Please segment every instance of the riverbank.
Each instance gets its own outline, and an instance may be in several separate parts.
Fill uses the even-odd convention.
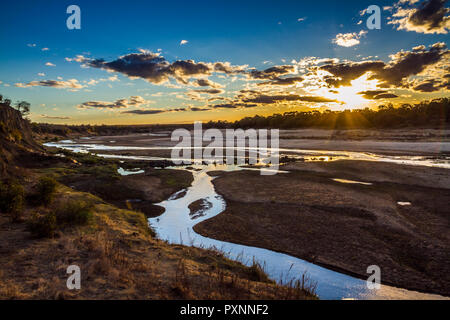
[[[219,250],[201,249],[169,244],[154,237],[144,214],[134,208],[122,209],[101,198],[90,193],[78,191],[69,186],[53,182],[56,187],[46,205],[27,201],[14,219],[3,211],[0,215],[0,299],[202,299],[238,300],[293,299],[317,299],[305,288],[278,285],[269,279],[262,268],[256,264],[249,267],[226,258]],[[148,171],[146,176],[118,177],[116,163],[91,156],[79,154],[72,157],[49,157],[38,162],[29,160],[33,167],[23,168],[20,182],[31,200],[40,177],[55,178],[63,182],[68,178],[80,183],[79,189],[92,185],[104,185],[104,191],[109,190],[111,197],[126,193],[126,184],[131,185],[154,196],[151,200],[163,199],[174,190],[178,190],[186,183],[190,184],[192,177],[190,173],[178,171]],[[66,288],[67,275],[66,270],[69,265],[79,265],[81,273],[81,289],[71,291]],[[124,182],[122,190],[113,184],[123,178]],[[141,178],[146,183],[138,183]]]
[[[382,271],[382,282],[400,287],[419,291],[450,295],[450,279],[446,276],[450,270],[448,265],[450,248],[448,226],[450,194],[447,169],[408,166],[387,163],[354,161],[337,161],[326,163],[294,163],[281,168],[291,172],[270,177],[262,176],[257,172],[221,172],[214,182],[217,192],[225,198],[227,205],[225,212],[194,227],[195,231],[204,236],[220,240],[268,249],[289,254],[326,267],[366,279],[368,265],[379,265]],[[335,181],[336,177],[366,184],[346,184]]]

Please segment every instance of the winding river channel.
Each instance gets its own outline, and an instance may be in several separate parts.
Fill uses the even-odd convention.
[[[149,219],[149,223],[155,231],[159,238],[173,244],[180,244],[204,248],[216,248],[222,252],[231,259],[250,265],[256,260],[262,265],[269,276],[274,280],[285,283],[290,280],[299,278],[306,273],[312,281],[317,283],[317,294],[322,299],[448,299],[438,295],[428,294],[384,285],[378,290],[368,290],[366,281],[321,267],[295,257],[265,249],[226,242],[201,236],[194,231],[194,226],[201,222],[221,214],[226,209],[226,203],[222,196],[216,193],[212,182],[214,178],[208,175],[208,171],[219,170],[226,171],[249,170],[236,166],[203,166],[178,167],[171,169],[187,170],[193,173],[194,180],[191,186],[186,190],[180,191],[173,195],[169,199],[158,204],[166,210],[160,217]],[[290,153],[295,153],[316,157],[341,157],[349,159],[372,161],[383,161],[404,164],[432,166],[450,168],[449,159],[439,160],[422,157],[390,157],[372,154],[352,152],[320,151],[285,149]],[[121,150],[136,150],[136,148],[90,144],[78,144],[70,140],[56,143],[49,143],[45,146],[67,149],[76,152],[91,152],[101,156],[101,151]],[[189,205],[198,200],[205,200],[210,204],[200,214],[190,215]],[[161,160],[162,158],[139,156],[118,156],[109,154],[103,156],[112,158],[144,160]],[[121,169],[120,174],[139,174],[143,171],[128,171]],[[165,149],[162,147],[150,148],[144,149]]]

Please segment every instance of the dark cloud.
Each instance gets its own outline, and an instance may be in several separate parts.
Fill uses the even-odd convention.
[[[294,85],[303,81],[304,79],[301,77],[290,77],[286,78],[280,78],[273,80],[265,82],[260,83],[257,85],[262,86],[266,85],[281,86],[289,86]]]
[[[290,101],[320,103],[332,103],[330,102],[338,103],[338,101],[336,100],[326,98],[317,96],[302,96],[293,94],[287,95],[268,95],[262,94],[256,97],[248,98],[244,99],[243,102],[250,103],[267,104],[271,104],[279,102],[286,102]]]
[[[386,99],[397,98],[398,96],[394,94],[384,90],[371,90],[367,91],[359,92],[358,94],[362,95],[365,99],[371,100]]]
[[[158,53],[154,53],[142,50],[140,53],[133,53],[122,56],[115,60],[107,62],[103,59],[91,59],[78,57],[76,61],[80,62],[85,66],[102,69],[112,72],[118,72],[132,78],[141,78],[155,84],[160,84],[168,81],[174,78],[178,83],[188,85],[190,78],[201,77],[205,77],[210,75],[214,72],[220,72],[230,74],[243,72],[244,67],[238,66],[232,66],[228,63],[221,62],[211,63],[196,62],[192,60],[178,60],[170,63]],[[196,85],[203,86],[214,84],[205,80],[197,80]]]
[[[191,107],[187,110],[195,112],[208,111],[212,109],[207,107],[202,108],[204,107]]]
[[[224,90],[220,89],[197,89],[192,91],[199,93],[212,94],[212,95],[224,93]]]
[[[120,109],[127,108],[132,106],[136,107],[150,102],[139,96],[133,96],[126,99],[119,99],[113,102],[97,101],[90,101],[82,103],[77,107],[80,109]]]
[[[450,17],[449,15],[450,9],[445,6],[447,0],[428,0],[419,2],[418,7],[413,7],[416,1],[408,1],[402,0],[395,5],[397,10],[389,24],[398,25],[397,29],[400,30],[414,31],[419,33],[434,34],[432,33],[443,34],[447,34],[450,27]]]
[[[140,109],[136,109],[138,110],[132,110],[120,112],[124,114],[129,114],[142,115],[157,114],[167,112],[167,110],[153,109],[144,110]]]
[[[86,86],[79,83],[78,80],[74,79],[64,81],[62,80],[49,80],[33,81],[23,84],[25,83],[16,83],[15,86],[18,87],[24,88],[36,86],[50,87],[57,88],[69,89],[74,90],[78,90],[83,88],[86,87]]]
[[[435,43],[429,50],[423,49],[412,51],[401,51],[391,56],[392,60],[389,64],[382,69],[376,71],[372,78],[382,80],[381,87],[387,87],[395,86],[398,87],[406,87],[403,80],[411,76],[419,74],[429,66],[433,65],[445,59],[448,59],[449,52],[446,48],[445,44],[441,43]]]
[[[334,64],[328,64],[321,67],[318,69],[326,71],[332,74],[334,76],[325,76],[324,81],[331,87],[351,86],[351,81],[360,77],[366,73],[370,71],[376,71],[380,70],[385,67],[385,63],[381,61],[367,61],[363,62],[349,62]]]
[[[349,62],[324,65],[318,69],[328,71],[333,76],[325,76],[324,80],[330,87],[351,86],[351,81],[360,77],[366,73],[371,72],[370,80],[375,79],[380,81],[380,87],[388,88],[391,87],[408,87],[408,83],[404,81],[411,76],[417,75],[423,71],[428,67],[438,63],[448,61],[449,51],[443,43],[435,43],[427,51],[425,47],[417,47],[410,51],[401,51],[395,54],[391,55],[391,61],[387,64],[381,61]]]
[[[208,79],[198,79],[193,82],[194,87],[195,86],[200,87],[205,87],[220,88],[223,86],[219,84],[211,81]]]
[[[223,104],[217,104],[212,106],[213,109],[229,109],[246,108],[250,108],[257,107],[257,104],[239,103],[227,103]]]
[[[281,76],[294,73],[296,70],[294,66],[290,65],[283,65],[281,66],[275,66],[262,71],[257,70],[253,70],[249,71],[248,76],[253,79],[266,80],[277,80]]]
[[[442,81],[439,79],[429,79],[419,83],[413,88],[415,91],[424,92],[428,93],[438,91],[443,89],[450,90],[450,80]]]

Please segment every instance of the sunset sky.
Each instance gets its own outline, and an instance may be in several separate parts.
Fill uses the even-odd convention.
[[[442,0],[358,1],[136,1],[64,1],[60,0],[26,1],[1,1],[0,40],[0,93],[14,101],[25,100],[32,104],[31,119],[36,122],[110,124],[176,123],[216,120],[236,120],[245,116],[262,115],[315,108],[337,110],[377,106],[383,103],[410,103],[449,95],[450,55],[448,47],[450,23],[448,3]],[[74,4],[81,8],[81,30],[70,30],[66,27],[67,7]],[[369,30],[366,23],[370,15],[364,10],[374,3],[381,8],[381,30]]]

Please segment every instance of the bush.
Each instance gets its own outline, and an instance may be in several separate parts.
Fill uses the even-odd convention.
[[[58,210],[56,217],[58,225],[64,226],[85,225],[89,224],[93,217],[93,213],[92,211],[93,205],[82,201],[75,201],[75,200],[68,203]]]
[[[50,238],[54,236],[57,228],[56,216],[54,212],[51,212],[44,215],[35,214],[28,223],[27,228],[35,237],[44,238]]]
[[[18,183],[13,181],[13,182],[6,183],[0,182],[0,211],[6,213],[11,214],[14,220],[19,220],[22,212],[24,200],[25,192],[23,186]]]
[[[47,177],[42,177],[39,181],[38,185],[37,186],[37,190],[36,201],[43,204],[43,205],[48,206],[52,201],[54,197],[56,191],[57,183],[53,178]]]

